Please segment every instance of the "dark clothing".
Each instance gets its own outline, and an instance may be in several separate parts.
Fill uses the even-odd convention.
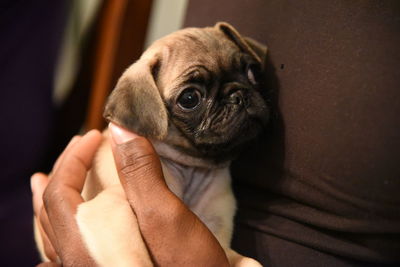
[[[0,266],[33,266],[38,263],[38,254],[35,248],[33,237],[31,193],[29,187],[30,176],[36,171],[41,170],[40,165],[48,148],[52,134],[54,110],[52,100],[54,70],[65,24],[66,16],[66,2],[49,0],[37,1],[8,0],[0,2],[0,82],[1,86],[0,109],[0,123],[1,127],[0,144],[1,179],[0,196]]]
[[[266,68],[268,89],[274,90],[273,103],[275,113],[268,131],[259,142],[233,164],[234,185],[239,204],[233,247],[244,254],[256,258],[267,266],[383,266],[387,264],[400,265],[400,1],[350,1],[344,0],[328,1],[310,0],[306,1],[284,0],[237,1],[226,0],[222,1],[190,1],[185,26],[201,26],[212,25],[217,21],[228,21],[242,33],[266,44],[269,49]]]

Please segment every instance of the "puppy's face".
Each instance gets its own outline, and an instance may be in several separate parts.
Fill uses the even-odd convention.
[[[240,36],[232,26],[221,22],[212,28],[191,28],[179,31],[158,41],[144,53],[140,60],[129,68],[121,78],[110,97],[105,110],[106,118],[146,136],[161,140],[193,156],[203,157],[217,161],[231,159],[240,147],[258,134],[268,120],[268,109],[263,97],[263,71],[262,60],[267,50],[254,42],[246,40]]]

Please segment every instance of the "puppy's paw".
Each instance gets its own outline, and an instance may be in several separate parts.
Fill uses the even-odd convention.
[[[251,258],[245,257],[241,257],[235,262],[234,267],[262,267],[262,265],[257,261]]]
[[[227,256],[230,264],[230,266],[237,267],[262,267],[262,265],[257,261],[251,258],[247,257],[244,256],[229,248],[225,250]]]

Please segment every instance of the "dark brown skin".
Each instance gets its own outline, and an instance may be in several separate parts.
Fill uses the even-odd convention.
[[[56,162],[52,171],[49,176],[39,173],[34,175],[31,180],[33,196],[33,202],[35,215],[35,219],[43,236],[45,252],[48,257],[53,263],[47,263],[43,266],[54,266],[57,256],[64,266],[95,266],[94,262],[88,254],[83,243],[74,218],[78,205],[84,201],[80,194],[84,184],[84,178],[91,165],[92,160],[98,147],[101,143],[102,137],[98,131],[91,131],[82,137],[74,137]]]
[[[165,182],[158,157],[149,141],[145,138],[121,129],[115,126],[111,126],[110,131],[113,137],[111,142],[121,183],[126,193],[129,202],[138,220],[141,232],[155,266],[230,266],[224,251],[214,236],[195,214],[190,211],[168,188]],[[64,266],[91,266],[95,265],[84,246],[74,218],[77,206],[84,201],[80,195],[87,172],[90,168],[93,157],[101,141],[101,134],[97,131],[92,131],[82,137],[75,137],[57,161],[52,172],[49,176],[39,173],[32,176],[32,187],[35,218],[40,218],[39,224],[45,243],[45,252],[53,263],[43,263],[39,266],[54,266],[57,256]]]

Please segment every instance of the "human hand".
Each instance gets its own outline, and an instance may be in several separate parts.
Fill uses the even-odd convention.
[[[190,211],[168,188],[164,180],[159,159],[152,146],[148,140],[111,124],[110,131],[112,135],[111,142],[120,179],[130,204],[137,217],[140,229],[144,240],[155,264],[160,266],[181,265],[227,266],[228,262],[224,251],[214,236],[195,214]],[[75,264],[89,266],[94,264],[82,242],[74,217],[77,207],[83,200],[80,195],[86,175],[95,152],[101,140],[101,136],[97,131],[81,137],[74,138],[57,161],[51,175],[50,183],[47,176],[43,174],[35,174],[32,178],[32,186],[35,217],[40,219],[40,226],[43,238],[46,255],[54,262],[58,256],[65,267]],[[45,205],[43,209],[42,194],[48,182],[48,186],[43,196]],[[74,160],[79,167],[71,166]]]
[[[84,245],[75,220],[75,216],[78,205],[84,201],[80,194],[82,190],[87,172],[90,168],[95,153],[102,140],[101,134],[97,131],[91,131],[82,137],[78,136],[74,137],[64,151],[57,160],[52,171],[48,176],[42,173],[37,173],[32,176],[31,180],[31,184],[33,196],[33,204],[36,222],[42,237],[45,254],[52,261],[40,264],[40,266],[55,266],[61,262],[63,266],[94,266],[95,264],[93,260],[89,255]]]
[[[147,139],[126,130],[111,123],[109,127],[111,137],[111,143],[117,168],[121,183],[125,191],[128,200],[137,218],[142,235],[154,263],[158,266],[229,266],[227,258],[223,249],[215,237],[201,221],[168,187],[164,179],[160,161],[151,144]]]

